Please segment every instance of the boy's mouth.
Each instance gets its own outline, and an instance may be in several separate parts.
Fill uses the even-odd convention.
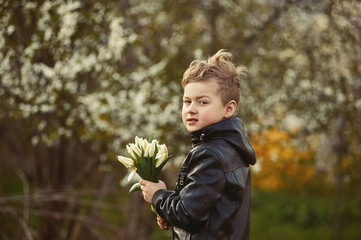
[[[188,118],[187,121],[189,124],[196,124],[194,123],[198,122],[198,120],[194,118]]]

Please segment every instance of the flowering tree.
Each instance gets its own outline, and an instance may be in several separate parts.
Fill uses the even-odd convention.
[[[94,226],[103,227],[120,235],[140,234],[141,230],[130,233],[122,231],[111,224],[101,224],[96,204],[109,192],[109,188],[116,183],[113,179],[114,174],[109,168],[122,148],[122,144],[139,132],[149,136],[153,133],[163,136],[161,127],[165,129],[170,126],[177,130],[176,118],[179,108],[179,96],[173,94],[179,91],[177,82],[164,83],[165,68],[172,54],[163,55],[165,50],[176,45],[168,32],[160,33],[163,47],[163,54],[153,50],[154,45],[149,41],[151,35],[170,24],[160,19],[153,21],[153,16],[162,9],[160,4],[143,5],[131,4],[124,6],[127,2],[112,1],[102,4],[96,2],[66,1],[6,1],[1,7],[1,33],[0,52],[2,61],[0,67],[1,80],[0,97],[0,113],[2,136],[2,141],[7,159],[2,159],[10,169],[15,169],[23,181],[24,191],[24,219],[18,222],[24,231],[12,234],[25,234],[28,238],[32,238],[29,216],[40,216],[40,238],[49,238],[60,234],[62,228],[68,229],[68,235],[77,235],[72,229],[81,224],[91,235],[99,234]],[[92,204],[90,213],[84,213],[91,218],[83,220],[83,214],[77,214],[79,203],[67,205],[74,197],[92,195],[89,191],[74,193],[74,189],[79,188],[101,189],[95,195],[96,201]],[[35,196],[42,196],[44,190],[49,197],[39,210]],[[21,213],[11,208],[1,209],[1,213],[12,213],[16,220]],[[148,28],[152,21],[155,25],[152,30]],[[65,220],[73,219],[69,223]],[[142,18],[137,17],[144,13]]]
[[[327,146],[328,154],[321,153],[324,148],[319,148],[319,154],[316,160],[316,167],[321,171],[328,171],[335,169],[333,179],[336,187],[334,228],[333,238],[337,238],[339,211],[341,196],[341,185],[348,178],[357,183],[360,179],[359,174],[360,168],[358,161],[360,154],[358,147],[361,141],[361,130],[358,122],[361,116],[361,69],[359,63],[361,59],[360,37],[359,33],[361,26],[359,22],[361,5],[355,1],[320,1],[316,4],[301,3],[291,6],[286,2],[274,7],[274,12],[269,15],[268,19],[277,18],[255,38],[263,38],[267,40],[255,41],[254,47],[258,47],[257,51],[250,51],[254,54],[249,67],[254,80],[244,84],[244,94],[254,96],[246,98],[250,117],[257,118],[260,124],[254,124],[255,129],[271,125],[283,126],[296,123],[303,129],[297,135],[301,141],[297,144],[306,143],[305,136],[319,134],[325,139],[319,146]],[[349,169],[345,173],[342,167],[346,158],[354,170]],[[260,11],[261,16],[267,14]]]

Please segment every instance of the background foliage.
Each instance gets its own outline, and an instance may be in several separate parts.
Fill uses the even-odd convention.
[[[163,176],[171,189],[174,184],[179,164],[189,148],[189,138],[181,124],[180,115],[182,89],[180,83],[183,73],[193,59],[204,58],[223,48],[231,52],[236,63],[249,67],[249,79],[242,81],[242,97],[239,113],[247,128],[258,157],[258,162],[253,168],[252,239],[277,239],[281,236],[294,239],[303,239],[316,236],[320,239],[358,239],[361,235],[359,227],[361,216],[361,170],[360,159],[361,125],[361,38],[361,4],[355,0],[343,1],[325,0],[239,1],[235,0],[181,1],[110,0],[105,2],[92,1],[6,0],[0,2],[0,162],[0,239],[122,239],[125,235],[129,239],[164,239],[170,236],[170,232],[161,232],[155,225],[154,217],[139,195],[127,196],[128,185],[118,185],[128,172],[116,161],[116,155],[125,155],[125,144],[133,140],[133,136],[148,137],[154,132],[156,138],[167,144],[174,159]]]

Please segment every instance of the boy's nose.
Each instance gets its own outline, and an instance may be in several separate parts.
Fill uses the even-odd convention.
[[[187,110],[189,113],[195,113],[196,111],[196,109],[193,103],[191,104],[190,104]]]

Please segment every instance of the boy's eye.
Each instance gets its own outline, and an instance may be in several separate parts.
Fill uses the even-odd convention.
[[[198,102],[202,105],[204,105],[208,103],[209,102],[203,101]]]
[[[189,100],[184,100],[184,102],[183,100],[184,104],[190,104],[192,102]]]

